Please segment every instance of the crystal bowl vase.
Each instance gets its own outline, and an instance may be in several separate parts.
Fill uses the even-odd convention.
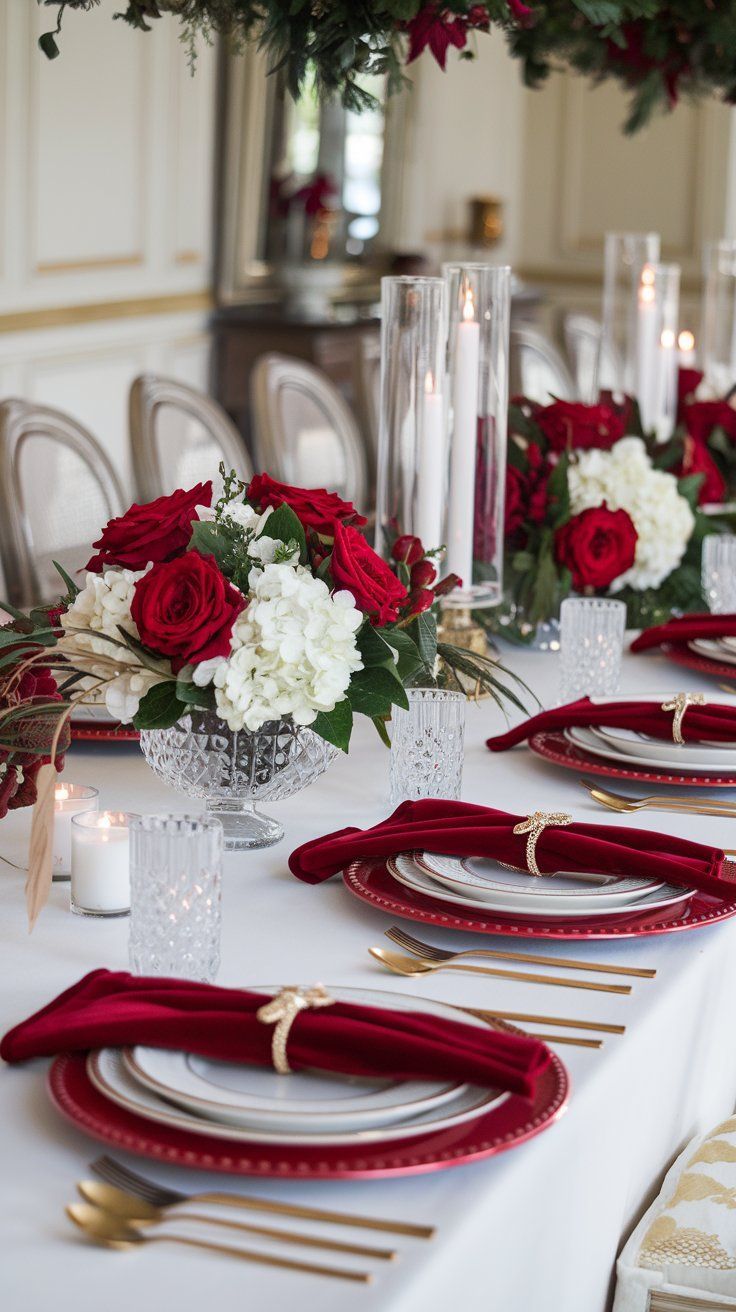
[[[283,825],[256,809],[256,802],[283,799],[303,789],[322,774],[338,754],[338,750],[312,731],[287,719],[265,722],[257,732],[233,731],[213,712],[196,710],[170,728],[141,731],[140,744],[147,763],[162,780],[189,797],[205,800],[207,812],[221,820],[226,850],[258,848],[274,844],[283,837]]]

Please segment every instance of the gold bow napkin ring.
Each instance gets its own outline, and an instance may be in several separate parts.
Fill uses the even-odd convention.
[[[678,692],[672,700],[662,704],[661,709],[666,712],[670,711],[674,712],[672,728],[673,741],[680,746],[684,743],[682,728],[684,716],[689,706],[694,705],[706,705],[706,696],[701,693],[692,693]]]
[[[512,831],[514,835],[527,834],[526,855],[526,864],[529,873],[535,876],[542,876],[536,860],[536,843],[546,827],[553,826],[561,826],[571,824],[574,817],[567,813],[547,813],[537,810],[515,826]]]
[[[299,1013],[307,1009],[316,1009],[332,1005],[336,1001],[328,995],[323,985],[317,984],[308,989],[292,986],[284,987],[279,993],[258,1009],[255,1019],[266,1024],[275,1024],[272,1039],[272,1059],[275,1070],[280,1074],[292,1073],[287,1057],[287,1043],[292,1024]]]

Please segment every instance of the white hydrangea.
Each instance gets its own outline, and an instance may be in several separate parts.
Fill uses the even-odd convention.
[[[61,619],[65,636],[58,642],[61,649],[73,643],[75,665],[98,677],[83,680],[81,686],[90,693],[89,701],[100,700],[94,695],[100,678],[108,680],[102,690],[107,711],[116,719],[127,722],[135,717],[141,699],[152,686],[166,676],[164,663],[160,674],[140,668],[137,656],[127,647],[115,645],[96,633],[121,640],[120,628],[137,637],[137,629],[131,615],[131,604],[136,583],[147,571],[150,565],[145,570],[109,569],[100,574],[87,572],[84,586]],[[132,667],[111,679],[109,666],[95,660],[94,656],[101,656]]]
[[[238,525],[246,531],[256,536],[261,533],[267,520],[273,511],[273,507],[268,508],[261,514],[251,506],[243,503],[229,502],[223,509],[222,513],[223,517]]]
[[[568,476],[572,515],[605,502],[611,510],[623,509],[629,513],[638,535],[634,565],[612,583],[610,591],[617,592],[627,586],[640,590],[659,586],[680,563],[694,528],[695,520],[688,502],[678,493],[676,477],[666,472],[654,469],[643,441],[636,437],[627,437],[616,443],[610,451],[592,450],[579,452],[570,466]]]
[[[232,730],[256,731],[264,722],[289,716],[298,724],[309,725],[320,711],[329,712],[345,697],[352,673],[363,668],[355,637],[363,619],[349,591],[330,592],[328,586],[304,568],[278,562],[252,574],[250,603],[234,625],[231,655],[216,667],[214,681],[218,712]]]

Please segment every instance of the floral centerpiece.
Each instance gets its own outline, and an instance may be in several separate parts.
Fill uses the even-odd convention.
[[[703,608],[700,587],[700,554],[703,535],[718,526],[698,510],[705,478],[703,469],[687,463],[679,436],[661,445],[642,432],[637,408],[630,400],[620,407],[604,396],[597,406],[558,401],[542,406],[523,400],[511,406],[506,501],[507,575],[511,613],[504,616],[506,631],[528,639],[538,623],[557,615],[560,601],[571,592],[617,596],[627,603],[629,624],[634,627],[657,622],[676,611]]]
[[[340,750],[348,751],[355,715],[369,717],[385,742],[393,706],[408,707],[407,685],[455,683],[468,678],[497,697],[517,698],[500,678],[500,665],[437,640],[438,597],[458,583],[452,576],[438,581],[435,552],[427,553],[417,538],[404,536],[393,541],[391,565],[378,556],[360,531],[365,522],[352,505],[326,490],[293,488],[260,473],[247,486],[222,468],[223,492],[213,507],[211,482],[132,507],[106,525],[78,582],[61,570],[68,591],[52,611],[17,612],[0,634],[0,744],[7,748],[6,773],[22,755],[57,760],[65,725],[77,702],[103,701],[111,716],[140,730],[144,754],[159,775],[221,812],[230,847],[257,846],[281,836],[280,825],[254,813],[253,798],[286,795],[316,778]]]
[[[391,91],[404,85],[403,66],[428,49],[444,69],[448,50],[458,50],[462,58],[472,58],[474,35],[495,29],[504,31],[511,53],[522,62],[526,85],[539,86],[555,66],[565,65],[598,81],[614,79],[633,92],[627,131],[637,130],[656,108],[672,109],[682,93],[692,96],[716,91],[730,104],[736,95],[736,46],[733,40],[736,0],[528,0],[368,0],[329,0],[329,4],[310,0],[123,0],[119,17],[138,30],[150,31],[151,21],[169,12],[179,20],[193,62],[197,34],[223,33],[238,45],[257,40],[286,71],[289,89],[297,96],[312,69],[319,93],[328,98],[338,93],[348,108],[360,110],[375,103],[362,83],[366,76],[387,75]],[[57,12],[57,27],[40,38],[41,47],[50,59],[59,54],[58,37],[65,10],[91,10],[98,0],[43,0]]]

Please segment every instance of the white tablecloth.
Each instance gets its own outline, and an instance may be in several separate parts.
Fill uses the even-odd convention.
[[[671,936],[585,947],[586,955],[658,968],[656,981],[638,981],[630,998],[448,973],[405,983],[386,973],[368,956],[368,946],[382,942],[388,919],[349,895],[338,879],[318,888],[304,885],[289,876],[285,857],[298,842],[349,823],[368,824],[387,814],[388,754],[368,728],[356,735],[352,753],[303,794],[273,808],[286,823],[287,839],[275,848],[225,860],[222,984],[313,982],[383,987],[456,1002],[623,1022],[628,1030],[599,1051],[559,1048],[572,1074],[573,1100],[559,1124],[525,1146],[485,1162],[406,1180],[326,1183],[246,1182],[251,1191],[338,1208],[436,1223],[440,1232],[432,1243],[403,1240],[401,1262],[381,1269],[370,1287],[270,1271],[163,1245],[124,1255],[93,1248],[73,1232],[62,1211],[99,1147],[64,1121],[49,1103],[44,1086],[46,1061],[1,1070],[0,1115],[4,1143],[0,1185],[0,1288],[5,1312],[130,1312],[171,1305],[181,1312],[293,1311],[438,1312],[451,1306],[468,1312],[600,1312],[609,1305],[616,1251],[659,1186],[662,1174],[689,1138],[732,1110],[736,1093],[736,1050],[732,1020],[736,978],[736,922]],[[128,921],[84,919],[69,914],[67,885],[57,884],[31,938],[26,931],[22,876],[6,866],[0,869],[0,1022],[3,1032],[93,967],[126,968]],[[483,746],[485,736],[504,727],[499,709],[486,703],[469,709],[463,798],[519,811],[566,809],[587,820],[608,819],[584,794],[575,775],[533,758],[525,748],[493,756]],[[187,802],[158,783],[134,748],[76,748],[68,756],[67,777],[100,786],[102,805],[139,811],[184,810]],[[655,655],[625,661],[624,689],[645,691],[704,686]],[[618,821],[734,845],[736,824],[652,812]],[[549,705],[556,699],[557,657],[505,649],[504,656]],[[23,861],[30,816],[15,812],[0,826],[0,853]],[[216,1182],[207,1176],[144,1163],[152,1175],[192,1189]],[[460,949],[468,938],[432,930],[430,939]]]

